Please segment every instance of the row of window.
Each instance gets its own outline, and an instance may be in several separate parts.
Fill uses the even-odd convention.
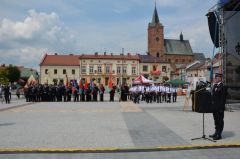
[[[93,66],[89,66],[89,72],[90,74],[95,73],[102,73],[102,67],[100,66],[97,67],[97,71],[96,69],[94,73],[94,68]],[[106,66],[105,69],[105,73],[109,74],[110,72],[110,66]],[[87,69],[86,70],[86,66],[82,66],[81,69],[81,70],[83,74],[86,73]],[[122,73],[126,74],[127,72],[127,68],[125,65],[122,70]],[[136,67],[132,67],[132,74],[136,74]],[[117,74],[121,73],[121,67],[118,66],[117,69]]]
[[[148,71],[148,65],[143,65],[143,71],[146,72]],[[167,70],[167,66],[162,66],[162,72],[166,72]],[[156,71],[157,70],[157,66],[155,65],[153,65],[153,71]]]
[[[67,73],[66,69],[63,69],[62,72],[62,74],[67,74]],[[54,69],[54,73],[55,75],[58,74],[58,70],[56,69]],[[75,76],[75,69],[73,69],[71,71],[73,76],[74,74]],[[49,72],[49,70],[47,69],[45,69],[45,74],[48,74]]]
[[[94,67],[92,66],[89,67],[89,72],[90,74],[93,73],[102,73],[102,67],[100,66],[97,67],[97,71],[96,69],[95,72],[94,71]],[[110,66],[106,66],[105,69],[105,73],[109,74],[110,72]],[[83,74],[86,73],[86,66],[83,66],[82,65],[81,70]],[[124,66],[122,72],[122,73],[126,74],[127,72],[127,68],[128,67]],[[136,67],[132,67],[132,74],[136,74]],[[121,73],[121,67],[117,67],[117,74]],[[62,72],[62,74],[67,74],[67,73],[66,69],[63,69]],[[54,73],[55,75],[58,74],[58,70],[56,69],[54,69]],[[45,69],[45,74],[48,74],[49,72],[49,70],[47,69]],[[75,69],[72,69],[72,75],[75,75]]]

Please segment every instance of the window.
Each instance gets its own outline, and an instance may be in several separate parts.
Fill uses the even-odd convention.
[[[63,69],[63,74],[66,74],[66,69]]]
[[[159,52],[157,52],[157,56],[159,59],[160,56]]]
[[[100,66],[98,66],[98,73],[101,73],[102,71],[102,67]]]
[[[148,66],[146,65],[143,66],[143,71],[146,71],[144,72],[148,71]]]
[[[121,67],[119,66],[117,66],[117,74],[120,74],[121,72]]]
[[[176,64],[178,61],[178,59],[175,59]]]
[[[105,72],[109,74],[110,72],[110,66],[106,66],[105,70],[106,68]]]
[[[156,71],[157,70],[157,66],[155,65],[153,65],[153,71]]]
[[[82,69],[82,73],[86,73],[86,66],[82,66],[82,67],[81,71]]]
[[[182,59],[182,62],[185,62],[185,59]]]
[[[162,66],[162,72],[166,72],[167,69],[166,66]]]
[[[119,77],[118,79],[117,77],[117,85],[119,85],[120,81]]]
[[[171,59],[168,59],[168,62],[171,62]]]
[[[127,67],[125,65],[123,68],[123,73],[126,74],[127,72]]]
[[[136,67],[132,67],[132,74],[136,74]]]
[[[54,69],[54,74],[57,74],[57,69]]]
[[[75,75],[75,69],[72,69],[72,74]]]
[[[191,60],[188,61],[191,62]]]
[[[45,74],[48,74],[48,69],[45,69]]]
[[[89,73],[93,73],[93,66],[90,66],[89,69]]]

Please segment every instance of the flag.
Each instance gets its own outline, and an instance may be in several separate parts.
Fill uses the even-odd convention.
[[[110,74],[109,84],[109,88],[112,89],[113,87],[112,76]]]
[[[87,80],[85,82],[84,89],[87,90],[88,89],[88,85]]]
[[[79,82],[79,89],[83,89],[83,84],[81,79]]]
[[[66,74],[65,85],[66,87],[70,87],[69,86],[68,76]]]

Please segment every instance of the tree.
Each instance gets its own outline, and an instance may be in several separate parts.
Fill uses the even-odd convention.
[[[5,76],[7,76],[7,72],[6,69],[1,69],[0,72],[0,84],[7,85],[9,82],[8,78]]]
[[[10,64],[10,66],[6,68],[6,72],[7,72],[6,76],[11,83],[15,82],[15,81],[19,80],[20,76],[20,70],[15,66],[11,66]]]

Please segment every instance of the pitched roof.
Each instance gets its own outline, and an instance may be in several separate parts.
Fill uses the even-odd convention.
[[[194,60],[203,61],[205,61],[205,57],[204,53],[194,53]]]
[[[200,68],[204,65],[206,64],[203,62],[199,63],[195,63],[197,64],[193,65],[186,70],[195,70]]]
[[[45,55],[42,60],[40,64],[41,65],[48,65],[53,66],[51,65],[67,66],[76,66],[80,65],[79,60],[80,55],[72,55],[74,54],[66,55],[60,55],[54,54],[56,55],[51,55],[45,54]]]
[[[106,54],[102,55],[96,54],[85,54],[80,56],[81,59],[108,59],[123,60],[139,60],[139,56],[137,55],[132,55],[129,53],[125,55],[119,54],[121,55],[116,55],[112,54],[108,55]]]
[[[140,63],[169,63],[165,61],[157,57],[156,57],[149,55],[139,55],[140,61]]]
[[[188,40],[184,40],[168,39],[164,39],[164,43],[165,53],[168,54],[186,55],[193,55],[193,52],[190,44]]]

